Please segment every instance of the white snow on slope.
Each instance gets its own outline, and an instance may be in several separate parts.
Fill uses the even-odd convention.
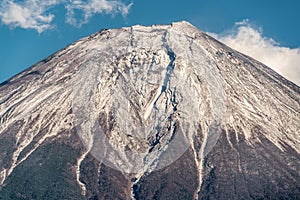
[[[17,143],[13,153],[12,164],[9,168],[0,169],[0,183],[3,183],[19,164],[27,159],[30,154],[48,139],[55,137],[65,137],[63,130],[69,130],[75,126],[87,150],[107,164],[113,163],[114,167],[125,172],[138,172],[142,175],[172,163],[190,146],[194,151],[194,156],[199,172],[199,189],[201,185],[203,159],[210,151],[218,140],[221,130],[234,130],[238,141],[241,134],[245,137],[247,144],[252,145],[259,141],[257,136],[262,133],[281,150],[285,151],[285,144],[300,153],[299,114],[300,110],[298,101],[299,95],[290,85],[260,63],[246,57],[215,41],[185,21],[166,26],[154,26],[150,27],[136,26],[129,28],[103,31],[82,39],[35,66],[13,78],[7,90],[0,91],[0,135],[18,122],[25,122],[15,136]],[[75,166],[77,180],[84,193],[86,189],[80,179],[80,164],[88,152],[84,151]],[[200,136],[203,140],[201,148],[197,149],[193,143],[200,125],[204,133]],[[34,138],[45,129],[47,130],[34,146],[30,146]],[[162,161],[161,156],[170,149],[169,160]],[[26,147],[31,147],[22,158],[18,158]],[[20,84],[17,80],[24,80]],[[107,132],[108,126],[112,129]]]

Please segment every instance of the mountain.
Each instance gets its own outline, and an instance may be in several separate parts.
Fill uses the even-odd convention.
[[[75,42],[0,85],[0,199],[215,199],[300,199],[300,88],[261,63],[228,47],[202,32],[186,22],[177,22],[170,25],[139,26],[101,31]]]

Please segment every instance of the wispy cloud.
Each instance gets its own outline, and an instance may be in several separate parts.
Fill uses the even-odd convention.
[[[291,48],[280,46],[280,44],[270,38],[264,37],[262,28],[257,28],[251,25],[248,20],[244,20],[244,21],[236,23],[234,28],[231,31],[219,34],[210,33],[212,36],[229,46],[260,61],[270,67],[283,76],[288,79],[292,81],[298,85],[300,85],[300,48]]]
[[[46,12],[49,8],[58,2],[55,0],[46,1],[40,0],[29,0],[22,2],[17,3],[11,0],[4,0],[0,6],[0,16],[3,23],[12,27],[20,27],[26,29],[30,28],[31,29],[36,29],[40,33],[47,29],[51,28],[51,23],[54,17],[54,14],[47,14]]]
[[[59,5],[63,5],[66,9],[66,22],[75,26],[79,27],[89,21],[91,17],[97,14],[110,14],[114,15],[119,13],[123,16],[127,15],[133,3],[127,5],[118,0],[114,1],[102,0],[61,0],[25,0],[21,1],[11,0],[3,0],[0,4],[0,18],[3,24],[7,25],[13,28],[20,27],[26,29],[34,29],[40,33],[50,28],[54,27],[53,22],[55,16],[51,9],[52,8]],[[75,13],[78,12],[83,13],[81,18],[75,18]]]
[[[66,7],[67,11],[67,15],[66,22],[75,26],[79,26],[79,27],[88,22],[93,15],[105,13],[106,14],[112,14],[121,13],[123,17],[127,15],[128,14],[130,9],[133,4],[132,3],[127,5],[123,3],[118,1],[96,0],[85,1],[79,0],[75,0],[77,1],[72,1],[72,3],[67,4]],[[82,12],[82,18],[78,20],[78,19],[75,18],[75,12],[77,11]]]

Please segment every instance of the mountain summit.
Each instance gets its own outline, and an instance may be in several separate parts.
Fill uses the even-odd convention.
[[[282,77],[263,64],[224,45],[186,22],[177,22],[170,25],[157,25],[149,27],[139,26],[101,31],[75,42],[0,85],[0,199],[297,199],[300,195],[300,88]]]

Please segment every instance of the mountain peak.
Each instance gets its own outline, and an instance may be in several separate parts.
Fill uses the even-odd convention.
[[[196,27],[189,22],[187,21],[177,21],[179,22],[174,22],[170,24],[174,27],[178,26],[179,27],[186,28],[184,27],[188,28],[187,27],[195,29],[198,29]]]
[[[158,25],[146,27],[139,25],[127,28],[104,30],[77,41],[21,73],[0,86],[0,192],[0,199],[15,198],[44,199],[47,194],[55,195],[52,198],[95,199],[107,198],[116,199],[204,199],[209,198],[222,199],[277,198],[297,198],[299,194],[299,157],[300,149],[299,126],[300,101],[299,88],[259,62],[231,49],[200,31],[187,22],[176,22],[169,25]]]

